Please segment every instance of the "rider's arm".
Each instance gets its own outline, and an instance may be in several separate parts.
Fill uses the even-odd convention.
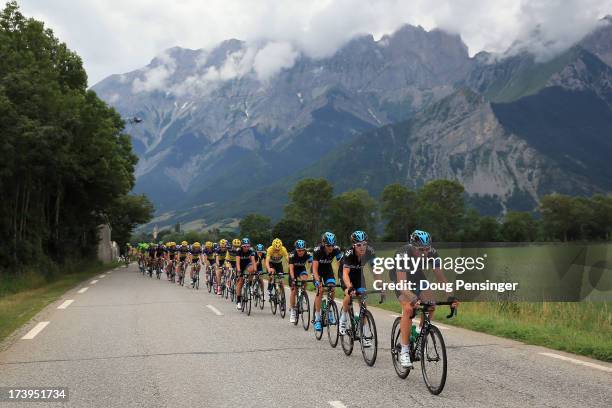
[[[292,263],[290,263],[289,266],[289,273],[292,280],[295,280],[294,268],[294,264]]]
[[[319,281],[320,278],[319,277],[318,268],[319,264],[318,260],[314,260],[312,263],[312,269],[315,281]]]
[[[349,267],[345,265],[342,270],[342,278],[345,285],[347,289],[351,288],[352,286],[349,275],[350,269]]]
[[[270,248],[268,248],[268,251],[266,253],[265,266],[266,264],[266,270],[269,272],[274,269],[270,267]]]

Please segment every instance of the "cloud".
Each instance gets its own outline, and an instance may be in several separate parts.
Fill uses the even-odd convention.
[[[176,70],[176,62],[168,53],[164,52],[157,57],[158,63],[156,66],[144,70],[141,77],[137,77],[132,84],[132,89],[134,93],[143,92],[150,92],[158,90],[162,91],[167,89],[167,81]]]
[[[22,11],[47,23],[63,41],[82,56],[92,85],[106,76],[138,69],[163,50],[175,46],[209,50],[226,39],[235,38],[244,40],[249,44],[273,44],[265,52],[276,58],[280,67],[287,67],[296,52],[313,57],[327,57],[356,35],[370,33],[379,38],[386,33],[391,33],[404,24],[420,25],[429,30],[438,27],[461,35],[472,55],[482,50],[501,52],[518,43],[543,58],[566,47],[594,28],[598,19],[612,12],[612,0],[310,0],[206,0],[184,0],[170,4],[161,0],[56,0],[52,1],[20,0]],[[277,66],[268,66],[254,55],[251,63],[256,65],[255,72],[263,78],[278,72]],[[171,70],[167,67],[150,74],[139,86],[156,86]],[[231,65],[211,72],[210,77],[239,74],[243,71],[240,66]],[[254,47],[259,53],[265,50]]]
[[[292,45],[286,42],[274,42],[268,44],[260,50],[258,52],[253,62],[253,67],[259,80],[266,81],[283,69],[292,67],[295,61],[298,56],[298,52],[293,49]]]

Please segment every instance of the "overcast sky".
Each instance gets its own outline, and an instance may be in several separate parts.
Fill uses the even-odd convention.
[[[396,29],[403,24],[420,25],[429,30],[436,27],[461,34],[472,55],[481,50],[503,52],[516,40],[521,40],[534,52],[543,57],[567,47],[594,28],[599,18],[612,13],[612,0],[324,0],[77,0],[18,0],[24,14],[43,20],[64,41],[83,58],[92,85],[109,75],[141,68],[162,51],[176,45],[188,48],[210,48],[226,39],[235,38],[251,42],[267,40],[274,44],[268,52],[286,55],[305,54],[316,57],[329,55],[356,34],[371,33],[377,38]],[[538,25],[540,34],[535,41],[529,34]]]

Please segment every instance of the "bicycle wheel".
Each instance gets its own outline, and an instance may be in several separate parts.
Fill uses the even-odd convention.
[[[207,271],[206,284],[208,292],[209,293],[211,293],[212,287],[212,276],[210,270]]]
[[[321,340],[323,333],[324,327],[328,326],[327,325],[327,320],[328,310],[327,312],[328,307],[326,303],[326,299],[323,299],[322,302],[320,311],[321,315],[321,331],[314,330],[316,340]],[[313,317],[313,323],[315,322],[316,318],[317,317]],[[316,312],[313,312],[313,316],[316,316]]]
[[[431,394],[436,395],[440,394],[444,387],[447,375],[447,360],[445,344],[441,333],[436,326],[430,325],[425,336],[422,338],[422,342],[420,352],[421,365],[423,378],[426,385]]]
[[[340,341],[344,352],[348,357],[352,353],[354,345],[354,341],[353,326],[354,317],[352,307],[349,312],[349,317],[347,322],[346,335],[340,335]]]
[[[339,328],[338,324],[339,320],[338,308],[335,302],[331,301],[328,305],[328,309],[327,313],[330,315],[326,318],[327,326],[327,332],[329,341],[332,348],[335,348],[337,345],[339,337]]]
[[[275,315],[277,310],[278,302],[278,290],[276,286],[274,286],[274,289],[272,297],[269,301],[272,314]]]
[[[377,332],[375,322],[373,316],[369,310],[366,309],[360,325],[360,341],[362,353],[364,360],[368,366],[373,366],[375,363],[377,355]]]
[[[251,313],[251,303],[252,299],[251,292],[251,287],[250,282],[247,286],[246,295],[246,301],[247,315],[250,315]]]
[[[199,290],[199,283],[200,279],[199,270],[196,275],[195,286],[196,290]]]
[[[265,301],[264,294],[265,293],[264,290],[263,283],[260,281],[258,284],[258,289],[260,296],[260,303],[259,305],[261,310],[265,309],[264,308],[264,299]]]
[[[236,294],[235,293],[236,287],[236,283],[234,279],[232,277],[232,280],[230,280],[230,285],[228,289],[230,293],[230,299],[232,303],[236,300],[235,298]]]
[[[286,301],[285,294],[283,289],[280,289],[279,291],[280,297],[279,306],[280,310],[279,312],[280,316],[284,319],[286,314]]]
[[[412,369],[402,367],[399,361],[399,358],[401,350],[401,346],[400,325],[401,318],[397,317],[394,322],[391,333],[391,354],[392,360],[396,373],[400,378],[405,379],[409,374]]]

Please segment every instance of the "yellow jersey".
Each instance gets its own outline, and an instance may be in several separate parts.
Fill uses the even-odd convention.
[[[283,257],[287,257],[288,259],[288,253],[286,247],[282,246],[281,249],[277,250],[271,246],[267,249],[267,253],[266,258],[272,263],[278,263],[282,262]]]

